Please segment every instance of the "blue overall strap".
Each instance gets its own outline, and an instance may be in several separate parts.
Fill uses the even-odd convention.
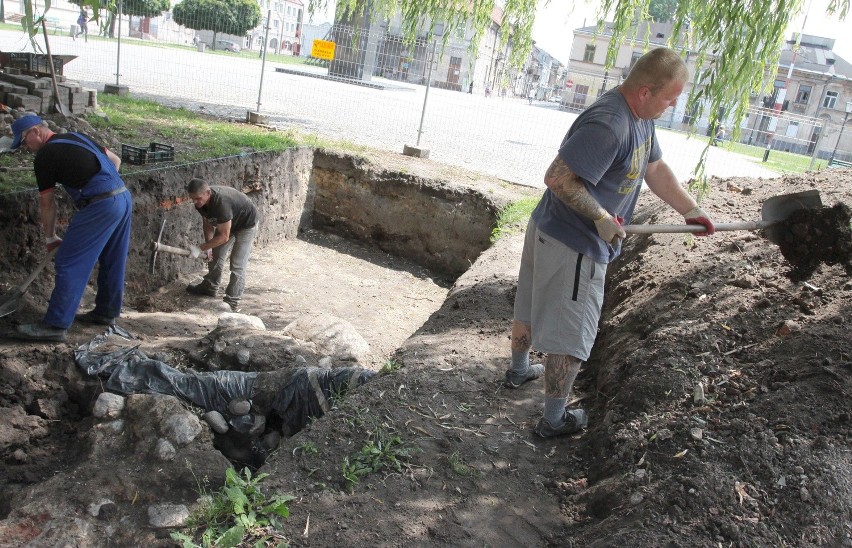
[[[100,169],[82,189],[76,189],[65,186],[65,188],[76,204],[81,200],[118,189],[124,185],[115,167],[106,154],[88,137],[79,133],[72,133],[82,141],[73,140],[60,137],[51,140],[48,144],[71,144],[87,150],[96,156],[100,165]]]

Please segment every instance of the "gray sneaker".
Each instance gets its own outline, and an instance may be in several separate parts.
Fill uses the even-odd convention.
[[[562,423],[556,426],[551,425],[550,422],[542,417],[539,421],[535,428],[535,433],[541,437],[552,437],[572,434],[577,432],[586,427],[588,421],[587,414],[583,409],[565,410]]]
[[[545,368],[543,364],[531,364],[525,373],[518,373],[510,369],[506,371],[505,378],[503,385],[508,388],[516,389],[526,382],[539,378],[543,375]]]

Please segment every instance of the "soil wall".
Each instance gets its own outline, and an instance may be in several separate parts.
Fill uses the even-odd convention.
[[[311,180],[316,192],[313,210],[313,226],[372,244],[389,253],[409,259],[435,272],[455,278],[467,270],[483,250],[490,246],[491,231],[499,211],[499,205],[480,190],[400,172],[374,168],[372,164],[350,157],[317,150]]]
[[[161,243],[184,248],[202,239],[201,220],[185,193],[185,184],[194,176],[242,190],[253,199],[262,217],[256,243],[261,248],[298,235],[298,231],[314,226],[372,244],[389,253],[409,259],[439,274],[454,278],[466,270],[489,244],[490,230],[499,211],[499,202],[481,191],[417,177],[378,167],[362,159],[304,148],[278,153],[255,153],[181,166],[169,166],[123,177],[134,197],[133,229],[126,281],[129,294],[146,292],[170,282],[180,274],[197,271],[198,263],[185,257],[159,253],[153,275],[150,268],[151,246],[162,228]],[[30,272],[44,254],[37,193],[32,190],[0,195],[0,234],[6,251],[0,255],[0,268],[9,273],[9,284],[15,284]],[[58,192],[58,224],[60,236],[74,210],[65,192]],[[29,294],[47,296],[52,287],[53,277],[49,267],[32,285]]]

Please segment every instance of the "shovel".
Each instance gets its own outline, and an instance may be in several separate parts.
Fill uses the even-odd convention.
[[[18,309],[20,297],[24,295],[29,286],[45,267],[53,258],[58,248],[58,246],[46,254],[38,264],[34,270],[22,284],[16,288],[9,294],[0,298],[0,317],[6,316]]]
[[[42,17],[42,26],[45,44],[48,58],[49,70],[51,75],[52,85],[54,93],[54,105],[56,110],[66,117],[71,116],[71,112],[62,102],[58,87],[53,60],[49,44],[48,35],[46,24],[46,20]]]
[[[787,219],[796,210],[823,207],[818,189],[770,197],[762,205],[760,221],[741,221],[726,223],[714,223],[715,231],[759,230],[764,229],[766,237],[774,243],[779,244],[781,235],[776,224]],[[674,233],[692,233],[703,232],[707,229],[701,225],[646,225],[626,225],[622,228],[629,234]]]

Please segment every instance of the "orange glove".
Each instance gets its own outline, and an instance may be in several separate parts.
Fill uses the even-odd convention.
[[[708,214],[699,207],[697,206],[684,214],[684,219],[687,224],[703,225],[707,230],[703,232],[693,233],[697,236],[707,236],[715,233],[715,227]]]

